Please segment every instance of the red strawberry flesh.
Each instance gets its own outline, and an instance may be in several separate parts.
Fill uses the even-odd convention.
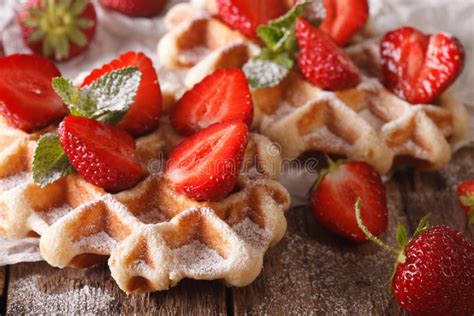
[[[56,66],[44,57],[32,55],[12,55],[0,58],[0,114],[13,126],[28,132],[48,125],[57,121],[67,114],[67,109],[60,98],[53,89],[51,83],[53,78],[62,76],[60,72]]]
[[[118,192],[129,188],[133,186],[141,180],[143,176],[142,170],[135,158],[135,140],[126,132],[112,125],[106,124],[93,120],[85,118],[72,116],[67,116],[60,125],[58,131],[61,144],[73,166],[81,176],[89,182],[110,192]]]
[[[415,28],[409,27],[403,27],[386,34],[381,43],[382,69],[385,85],[394,93],[413,104],[425,104],[435,102],[437,98],[457,77],[461,73],[464,63],[464,50],[457,38],[447,34],[441,33],[433,35],[425,35]]]
[[[299,68],[306,79],[314,85],[326,90],[342,90],[351,88],[358,84],[360,80],[360,74],[358,69],[353,63],[349,57],[329,36],[313,26],[301,17],[296,24],[296,35],[300,50],[298,58]]]
[[[225,69],[219,70],[208,76],[189,91],[179,100],[173,109],[170,116],[171,122],[174,128],[183,135],[190,135],[215,123],[233,119],[238,119],[244,122],[247,126],[251,127],[253,116],[253,105],[252,98],[246,77],[242,70],[236,69]]]
[[[134,66],[138,67],[142,75],[141,80],[134,103],[120,123],[120,127],[126,130],[135,136],[139,136],[150,132],[155,129],[158,125],[162,109],[162,95],[156,71],[151,60],[145,54],[131,51],[123,54],[117,59],[95,70],[88,76],[85,79],[82,86],[86,86],[91,84],[104,75],[116,70],[127,67]]]
[[[250,0],[217,0],[217,5],[220,17],[226,23],[233,28],[239,31],[250,38],[257,39],[257,33],[256,31],[258,26],[266,24],[270,21],[282,15],[287,11],[283,0],[262,0],[258,1]]]
[[[150,17],[154,16],[160,12],[163,8],[167,2],[167,0],[98,0],[103,6],[129,16],[136,17]]]
[[[358,226],[355,214],[353,208],[358,197],[362,199],[361,215],[364,224],[373,235],[377,236],[386,230],[388,221],[387,217],[388,212],[384,186],[383,185],[380,176],[373,167],[363,162],[350,161],[346,163],[340,164],[329,168],[329,172],[320,181],[311,196],[311,204],[314,217],[318,221],[326,228],[350,240],[357,242],[363,242],[367,241],[367,237]]]
[[[326,16],[320,27],[322,31],[330,35],[338,45],[342,46],[346,44],[353,35],[363,28],[369,16],[369,8],[367,0],[324,0],[324,4],[326,8]]]
[[[186,139],[176,147],[170,155],[165,170],[165,175],[174,185],[177,191],[199,201],[217,201],[228,195],[234,189],[242,163],[247,141],[248,127],[239,120],[232,120],[221,123],[214,124]]]

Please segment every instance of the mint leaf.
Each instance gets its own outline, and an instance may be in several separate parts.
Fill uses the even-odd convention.
[[[272,87],[276,85],[284,79],[288,73],[289,69],[277,63],[270,61],[262,59],[252,59],[244,65],[243,70],[251,87],[254,88],[259,88]]]
[[[294,25],[299,17],[303,16],[305,7],[312,1],[304,1],[292,7],[293,8],[284,15],[276,19],[271,21],[266,26],[261,26],[257,29],[257,33],[267,47],[275,51],[283,49],[289,50],[296,48]]]
[[[137,67],[125,67],[102,76],[90,85],[80,89],[76,88],[70,80],[63,78],[54,78],[52,84],[53,88],[67,106],[72,115],[77,116],[95,119],[100,121],[114,124],[118,124],[133,104],[141,81],[141,73]]]
[[[141,73],[137,67],[126,67],[107,74],[101,77],[90,85],[82,88],[81,92],[85,94],[87,98],[93,101],[97,105],[92,117],[98,120],[109,123],[117,124],[128,111],[134,102],[141,80]]]
[[[293,67],[295,63],[298,47],[295,32],[295,24],[298,18],[304,15],[307,7],[312,1],[302,1],[294,6],[288,13],[276,19],[271,21],[266,26],[261,26],[257,29],[257,33],[266,46],[260,53],[244,65],[243,69],[246,75],[252,89],[271,87],[276,85],[284,79]]]
[[[75,87],[71,81],[62,77],[52,79],[52,84],[53,88],[58,95],[67,106],[72,115],[81,117],[92,118],[96,108],[95,102],[82,93],[79,89]]]
[[[38,141],[37,147],[34,156],[32,169],[33,179],[35,183],[42,187],[46,186],[67,175],[68,175],[75,171],[61,145],[59,139],[54,133],[49,133],[42,136]]]

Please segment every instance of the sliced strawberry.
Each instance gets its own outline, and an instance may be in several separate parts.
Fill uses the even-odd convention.
[[[105,7],[119,12],[126,15],[134,17],[151,17],[159,13],[163,8],[168,0],[99,0],[100,3]]]
[[[67,109],[52,87],[51,83],[53,78],[62,76],[60,72],[54,64],[44,57],[32,55],[12,55],[0,58],[0,112],[12,126],[30,132],[38,128],[44,127],[60,119],[67,114]]]
[[[73,166],[82,177],[89,182],[110,192],[118,192],[132,187],[142,179],[143,173],[141,168],[135,157],[135,140],[126,132],[117,127],[90,119],[72,116],[67,116],[60,125],[58,131],[61,144]]]
[[[77,56],[86,50],[95,36],[97,25],[97,16],[93,5],[89,0],[53,1],[30,0],[24,3],[19,13],[18,18],[24,41],[29,48],[36,54],[43,55],[58,61],[65,61]]]
[[[324,0],[324,4],[326,9],[326,16],[320,27],[322,31],[330,35],[338,45],[342,46],[346,44],[352,36],[363,28],[369,16],[369,6],[367,0]]]
[[[131,133],[135,136],[139,136],[147,133],[155,129],[158,125],[162,107],[162,98],[161,91],[156,71],[151,60],[145,54],[131,51],[124,54],[109,63],[93,71],[84,81],[82,86],[89,85],[102,76],[113,71],[126,67],[133,66],[138,67],[142,75],[140,85],[134,103],[127,114],[120,123],[120,127]]]
[[[311,195],[310,202],[314,217],[326,228],[350,240],[357,242],[366,242],[367,238],[363,231],[359,228],[354,211],[354,205],[359,197],[362,201],[361,215],[364,224],[373,235],[377,236],[386,230],[388,219],[387,205],[384,187],[380,176],[372,166],[364,162],[348,161],[350,162],[331,162],[328,170],[322,171],[314,190]]]
[[[457,189],[457,194],[459,198],[459,201],[460,205],[464,211],[466,216],[468,219],[470,223],[474,224],[474,180],[470,180],[472,181],[467,181],[460,184]]]
[[[247,80],[242,70],[238,69],[222,69],[215,72],[204,79],[183,95],[172,110],[170,117],[172,125],[177,131],[183,135],[190,135],[213,124],[231,119],[238,119],[242,121],[250,127],[253,119],[253,103],[252,98]]]
[[[217,0],[217,6],[221,19],[231,27],[239,31],[248,37],[256,39],[257,35],[256,31],[258,26],[266,24],[271,20],[283,15],[286,11],[285,0],[262,0],[258,1],[252,0]]]
[[[168,159],[165,171],[165,175],[174,185],[177,191],[199,201],[214,201],[222,199],[230,193],[235,186],[242,163],[247,142],[248,128],[244,123],[238,120],[232,120],[212,125],[186,139],[175,148]]]
[[[432,103],[457,77],[463,69],[465,56],[463,47],[456,37],[442,33],[431,35],[425,35],[415,28],[409,27],[403,27],[386,34],[381,43],[382,70],[385,86],[397,95],[411,103],[416,104]]]
[[[316,86],[328,90],[342,90],[351,88],[358,84],[360,80],[360,74],[358,69],[353,63],[349,57],[329,36],[313,26],[301,17],[296,24],[296,35],[300,50],[298,57],[299,68],[306,79]]]

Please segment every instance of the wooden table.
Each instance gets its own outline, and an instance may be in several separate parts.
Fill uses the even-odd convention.
[[[130,314],[134,313],[167,314],[171,315],[184,314],[200,315],[215,314],[283,315],[293,314],[400,315],[404,314],[386,290],[386,283],[392,270],[393,258],[373,244],[351,245],[326,232],[315,223],[306,208],[294,208],[288,214],[288,231],[285,238],[267,254],[264,271],[253,284],[244,288],[227,288],[219,282],[202,282],[185,280],[169,291],[147,295],[127,296],[121,292],[112,279],[106,266],[83,270],[55,269],[44,263],[21,264],[0,270],[1,313],[11,315],[30,313],[48,313],[70,314],[85,313]],[[462,231],[472,239],[474,227],[467,227],[464,217],[457,204],[455,188],[460,181],[474,179],[474,146],[457,152],[448,167],[438,173],[422,173],[411,170],[397,173],[386,185],[389,207],[389,229],[382,237],[394,244],[395,229],[398,222],[405,223],[412,232],[421,217],[428,212],[432,213],[431,224],[447,224]]]

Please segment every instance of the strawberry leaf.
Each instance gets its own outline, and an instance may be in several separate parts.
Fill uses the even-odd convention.
[[[408,234],[406,229],[403,225],[399,223],[397,227],[396,234],[396,239],[402,249],[405,248],[406,245],[408,241]]]
[[[33,181],[41,187],[44,187],[56,181],[61,178],[74,172],[74,169],[69,160],[61,145],[58,136],[52,133],[44,134],[38,141],[38,144],[34,156],[32,168]]]
[[[429,222],[429,218],[431,214],[428,214],[422,218],[419,223],[417,228],[416,228],[415,232],[412,237],[412,239],[414,239],[424,232],[429,229],[430,225]]]

